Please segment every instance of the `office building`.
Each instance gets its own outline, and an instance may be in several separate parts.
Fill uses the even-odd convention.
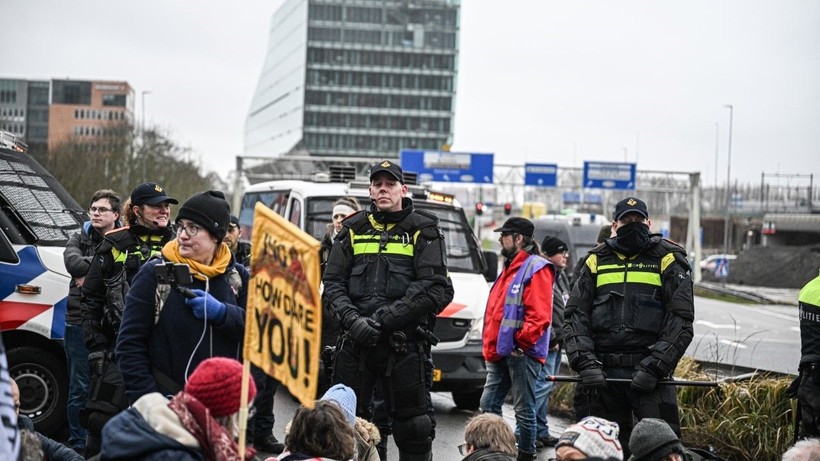
[[[49,125],[48,142],[50,151],[61,143],[73,139],[87,140],[111,134],[114,127],[133,123],[134,91],[127,82],[64,80],[51,80],[51,103],[49,107]]]
[[[396,158],[401,148],[438,149],[451,142],[457,67],[460,0],[365,0],[353,2],[341,0],[286,0],[272,17],[266,58],[246,120],[244,156],[277,157],[288,154],[342,157],[379,157]]]
[[[0,130],[7,131],[22,139],[29,147],[29,151],[41,164],[46,162],[49,151],[61,143],[72,139],[89,140],[111,133],[112,127],[122,124],[133,124],[134,92],[127,82],[64,80],[48,80],[0,79]]]

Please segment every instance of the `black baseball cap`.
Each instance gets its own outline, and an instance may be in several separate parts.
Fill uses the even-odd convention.
[[[371,182],[373,178],[377,173],[383,172],[387,172],[388,173],[401,183],[404,184],[403,172],[400,166],[392,162],[385,160],[375,165],[371,169],[370,174],[370,178]]]
[[[534,226],[532,222],[524,218],[518,217],[511,217],[505,222],[502,227],[495,229],[494,232],[511,233],[519,234],[527,237],[532,238],[534,231]]]
[[[168,202],[175,205],[179,203],[177,200],[167,195],[163,187],[156,183],[149,182],[141,184],[134,188],[130,195],[131,201],[131,205],[157,205],[164,202]]]
[[[613,216],[616,221],[620,220],[625,214],[635,212],[640,214],[645,218],[649,218],[647,207],[645,202],[639,199],[632,197],[628,197],[616,203],[614,214]]]
[[[238,227],[239,225],[239,221],[238,217],[234,215],[230,215],[229,220],[229,227]]]

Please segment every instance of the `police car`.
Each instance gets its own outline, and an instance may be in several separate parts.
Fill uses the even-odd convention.
[[[434,331],[439,343],[432,348],[434,366],[433,391],[451,391],[456,407],[477,410],[487,373],[482,354],[482,341],[483,317],[489,293],[488,281],[494,280],[497,272],[497,255],[492,252],[483,252],[467,220],[462,208],[452,195],[433,191],[421,186],[408,185],[408,193],[417,209],[428,211],[438,216],[447,247],[448,270],[454,286],[454,299],[438,316]],[[341,196],[355,196],[363,206],[369,203],[368,192],[369,183],[365,181],[340,183],[294,180],[264,182],[248,186],[243,196],[239,217],[243,240],[250,240],[255,203],[260,202],[321,241],[330,222],[334,202]]]
[[[68,380],[65,355],[62,343],[70,277],[64,266],[63,253],[69,236],[80,229],[84,214],[83,210],[50,173],[26,153],[27,147],[12,135],[0,131],[0,329],[8,355],[10,373],[21,389],[21,413],[32,417],[38,431],[48,434],[56,434],[65,427]]]

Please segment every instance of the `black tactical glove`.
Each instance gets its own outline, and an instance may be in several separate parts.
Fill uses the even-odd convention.
[[[106,354],[104,351],[97,351],[89,354],[88,358],[89,362],[89,371],[92,376],[101,376],[103,373],[105,368]]]
[[[598,389],[606,387],[605,374],[601,368],[593,367],[584,369],[579,372],[580,382],[580,387],[587,390]]]
[[[374,347],[378,341],[381,334],[378,323],[367,317],[360,317],[353,321],[348,330],[350,336],[359,344],[366,347]]]
[[[799,376],[792,381],[786,391],[786,396],[792,399],[797,398],[800,382],[801,377]]]
[[[650,372],[638,369],[633,375],[631,384],[631,388],[642,393],[649,393],[654,391],[658,384],[658,378]]]

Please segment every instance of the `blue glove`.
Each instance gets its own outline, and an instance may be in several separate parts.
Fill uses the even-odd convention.
[[[204,319],[207,312],[207,319],[219,323],[224,320],[227,310],[227,306],[205,291],[198,289],[193,289],[192,292],[198,296],[194,298],[186,298],[184,303],[191,306],[194,316],[200,319]]]

